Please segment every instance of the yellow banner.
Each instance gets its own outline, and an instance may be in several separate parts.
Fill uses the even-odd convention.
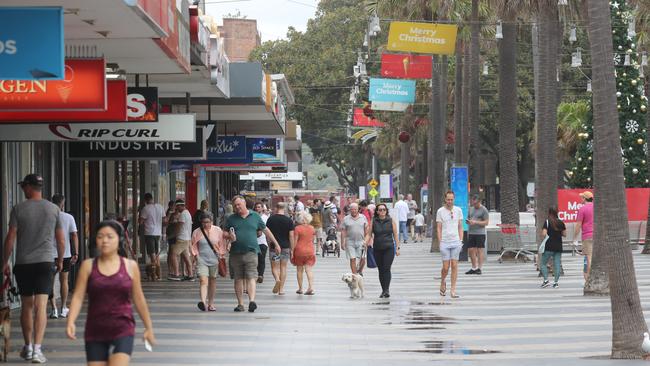
[[[450,24],[417,23],[413,22],[391,22],[389,35],[387,49],[391,51],[399,51],[430,54],[439,54],[450,55],[454,54],[457,32],[457,26]]]

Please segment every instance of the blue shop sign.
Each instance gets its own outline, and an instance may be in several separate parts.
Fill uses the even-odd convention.
[[[62,7],[0,7],[0,80],[62,80],[65,74],[64,70],[65,66],[64,33],[63,11]]]
[[[280,150],[280,140],[275,138],[248,138],[247,140],[250,148],[252,149],[254,162],[271,162],[280,161],[280,158],[278,157]]]
[[[369,98],[371,101],[386,102],[413,103],[415,102],[415,98],[416,84],[415,80],[388,79],[380,78],[370,78],[370,89]]]
[[[218,136],[216,146],[208,147],[207,152],[207,159],[211,160],[215,159],[219,160],[232,159],[238,160],[239,159],[246,159],[247,155],[247,144],[245,136]]]

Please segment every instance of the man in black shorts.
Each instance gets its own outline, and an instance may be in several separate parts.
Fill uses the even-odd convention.
[[[9,228],[5,240],[3,258],[3,270],[8,269],[8,260],[16,247],[14,272],[21,297],[21,323],[25,345],[22,349],[20,355],[23,359],[32,361],[32,363],[46,363],[46,359],[42,353],[41,348],[47,322],[47,316],[46,312],[48,295],[51,291],[54,272],[62,270],[65,245],[64,233],[59,216],[59,208],[52,203],[42,198],[43,178],[36,174],[29,174],[19,183],[27,200],[13,207],[10,214]],[[56,238],[56,250],[53,242]],[[56,263],[51,259],[56,257]]]
[[[468,248],[468,254],[471,260],[472,268],[465,274],[473,274],[482,275],[482,265],[484,261],[485,255],[484,251],[486,239],[486,227],[489,222],[489,212],[481,203],[480,196],[476,194],[472,196],[470,209],[467,222],[469,226],[467,246]]]
[[[69,312],[67,305],[67,301],[69,292],[68,280],[70,271],[72,267],[78,260],[78,250],[79,246],[76,223],[74,217],[68,213],[64,212],[65,202],[65,197],[60,194],[55,194],[52,198],[52,202],[60,208],[59,216],[64,234],[65,244],[65,250],[62,270],[59,274],[60,291],[61,301],[61,312],[59,313],[56,305],[56,301],[54,297],[54,288],[50,294],[50,301],[52,308],[50,315],[50,319],[62,318],[66,318]]]

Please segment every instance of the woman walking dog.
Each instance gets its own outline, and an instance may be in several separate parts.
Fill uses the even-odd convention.
[[[87,292],[89,297],[85,331],[85,348],[88,365],[97,366],[105,365],[118,366],[128,365],[133,350],[135,331],[135,322],[132,309],[132,300],[145,326],[144,337],[146,347],[156,344],[149,311],[141,285],[141,280],[138,264],[134,261],[125,258],[124,241],[124,232],[122,226],[116,221],[108,220],[100,223],[96,232],[96,243],[99,256],[93,259],[87,259],[81,265],[70,309],[66,332],[70,339],[76,339],[76,328],[75,323]]]
[[[394,258],[400,255],[400,250],[398,238],[398,232],[396,224],[388,214],[388,210],[386,204],[380,203],[376,208],[371,226],[369,228],[369,239],[366,245],[372,247],[379,274],[379,280],[382,288],[382,292],[379,298],[389,298],[390,296],[391,268]]]

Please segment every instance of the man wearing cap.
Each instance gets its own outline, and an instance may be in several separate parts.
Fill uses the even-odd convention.
[[[176,237],[176,241],[172,248],[173,252],[171,258],[171,265],[174,277],[177,280],[194,280],[192,264],[189,254],[189,248],[192,231],[192,217],[188,210],[185,207],[185,202],[181,199],[177,199],[175,203],[176,212],[179,214],[173,218],[172,223],[180,224],[180,228]],[[181,258],[186,267],[188,276],[182,277],[179,269],[178,256],[181,256]]]
[[[36,174],[29,174],[19,183],[27,200],[13,207],[10,214],[9,228],[5,240],[3,258],[3,270],[8,270],[8,261],[16,246],[14,272],[21,297],[21,325],[25,344],[19,356],[34,363],[43,363],[48,362],[42,353],[41,347],[47,323],[46,307],[49,293],[53,284],[54,266],[57,272],[62,270],[65,247],[65,238],[59,214],[59,208],[42,197],[43,178]],[[51,259],[56,258],[55,264]]]
[[[589,276],[593,249],[593,222],[594,216],[593,197],[593,193],[589,191],[586,191],[579,194],[582,200],[582,205],[578,211],[577,220],[574,233],[574,243],[577,243],[578,236],[581,232],[582,248],[582,253],[586,256],[587,262],[586,268],[583,272],[584,279],[587,281]]]
[[[481,200],[479,194],[474,194],[471,199],[471,205],[469,209],[469,213],[467,223],[469,225],[467,246],[468,248],[468,254],[471,260],[472,268],[465,273],[469,275],[473,274],[480,275],[482,274],[482,265],[484,261],[484,251],[486,239],[486,227],[489,222],[489,211],[481,204]]]

